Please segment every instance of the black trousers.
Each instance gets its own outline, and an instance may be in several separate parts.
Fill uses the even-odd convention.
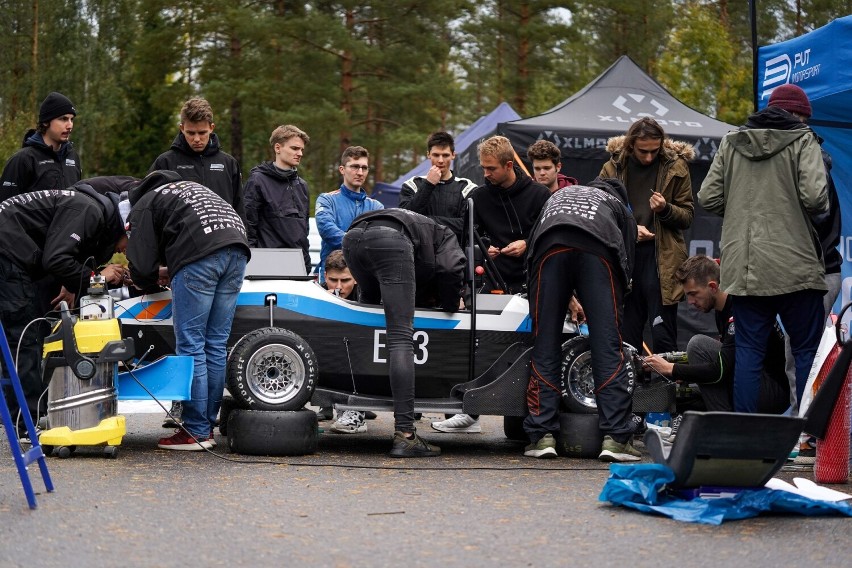
[[[622,310],[623,288],[607,259],[580,250],[562,246],[553,246],[534,267],[530,279],[529,298],[534,340],[531,365],[531,374],[527,395],[529,413],[524,422],[524,428],[533,443],[548,433],[559,433],[559,408],[561,397],[561,358],[562,330],[569,303],[575,289],[587,317],[600,430],[621,443],[629,439],[635,427],[631,419],[633,379],[629,372],[623,351],[620,329]]]
[[[372,304],[383,304],[386,322],[390,385],[394,403],[395,430],[403,432],[414,432],[414,408],[415,386],[413,340],[413,325],[416,287],[413,245],[401,230],[369,223],[351,229],[345,234],[342,245],[343,253],[349,269],[358,284],[360,301]]]
[[[632,289],[625,299],[623,333],[624,341],[634,346],[641,354],[645,324],[650,324],[652,343],[650,347],[654,353],[662,353],[668,351],[677,351],[677,304],[663,305],[654,243],[649,242],[636,245],[635,265],[632,276]]]
[[[6,257],[0,254],[0,316],[13,359],[17,356],[17,371],[30,413],[35,421],[39,413],[38,400],[45,387],[42,382],[42,368],[41,364],[43,341],[50,327],[42,322],[31,325],[24,336],[24,330],[31,321],[41,316],[37,287],[26,272]],[[7,388],[5,396],[14,420],[20,407],[11,388]],[[3,376],[8,379],[9,373],[3,360]],[[46,397],[42,401],[42,414],[46,408]]]

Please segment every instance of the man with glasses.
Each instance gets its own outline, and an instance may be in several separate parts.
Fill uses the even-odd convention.
[[[631,125],[625,136],[611,137],[606,147],[612,156],[599,173],[601,178],[616,178],[626,186],[630,206],[638,228],[631,292],[625,298],[623,329],[622,335],[625,342],[641,350],[646,320],[651,325],[652,348],[655,353],[677,350],[677,304],[684,296],[682,284],[674,277],[676,271],[686,259],[687,255],[683,231],[691,226],[694,212],[690,173],[687,162],[695,157],[692,145],[667,138],[661,126],[652,118],[644,117]]]
[[[385,208],[382,203],[367,196],[364,185],[369,173],[369,152],[362,146],[350,146],[344,150],[340,162],[339,171],[343,178],[343,182],[337,190],[319,195],[316,201],[315,210],[316,225],[322,239],[319,264],[317,268],[319,284],[325,284],[324,266],[326,258],[332,251],[341,249],[344,235],[354,219],[364,213]],[[345,434],[365,432],[367,430],[365,412],[350,410],[338,415],[337,421],[329,428],[333,432]]]

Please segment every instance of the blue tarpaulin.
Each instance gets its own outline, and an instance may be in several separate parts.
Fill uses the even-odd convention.
[[[660,464],[641,464],[635,465],[613,464],[610,469],[610,475],[600,495],[598,500],[635,509],[643,512],[660,514],[679,521],[718,525],[727,520],[736,520],[754,517],[762,513],[784,513],[811,516],[839,515],[852,516],[852,505],[844,501],[839,502],[819,501],[785,491],[764,488],[742,489],[734,497],[684,499],[671,495],[665,487],[675,479],[674,473],[668,466]]]
[[[852,48],[852,15],[836,20],[812,32],[790,40],[759,48],[758,104],[761,109],[766,106],[773,89],[785,83],[796,84],[807,93],[814,113],[808,123],[825,141],[823,148],[831,154],[833,162],[832,175],[837,189],[844,221],[842,231],[840,249],[843,256],[842,276],[843,280],[842,292],[835,309],[852,301],[852,252],[852,237],[845,232],[852,226]]]

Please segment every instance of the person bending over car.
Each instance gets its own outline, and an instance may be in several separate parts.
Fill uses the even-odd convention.
[[[205,186],[189,181],[180,181],[180,176],[170,171],[155,171],[148,175],[138,187],[128,192],[132,208],[129,215],[130,237],[126,253],[133,282],[139,288],[154,285],[166,271],[171,279],[176,354],[192,356],[194,361],[191,398],[183,404],[182,420],[185,430],[179,429],[172,436],[160,439],[158,445],[161,449],[199,451],[215,446],[213,427],[220,408],[225,383],[226,347],[250,250],[243,222],[232,206]]]
[[[430,300],[436,297],[438,306],[448,312],[457,312],[463,292],[464,257],[452,230],[422,215],[401,209],[388,209],[365,213],[355,219],[343,239],[343,252],[349,269],[359,284],[359,301],[373,304],[382,302],[386,321],[390,384],[394,403],[395,431],[390,455],[396,458],[440,456],[440,448],[429,444],[419,437],[414,426],[415,381],[413,343],[413,324],[415,305],[434,305]]]
[[[600,430],[605,434],[599,459],[608,462],[638,461],[642,457],[630,442],[635,428],[632,418],[632,380],[622,345],[621,326],[624,296],[629,287],[633,267],[637,225],[627,206],[627,192],[617,179],[598,179],[585,186],[573,186],[570,191],[556,191],[547,202],[530,236],[527,262],[529,285],[529,302],[534,342],[531,360],[531,374],[527,392],[528,415],[523,423],[531,442],[525,449],[524,456],[542,458],[556,456],[554,435],[559,429],[562,329],[572,296],[576,294],[583,306],[588,320],[592,365]]]

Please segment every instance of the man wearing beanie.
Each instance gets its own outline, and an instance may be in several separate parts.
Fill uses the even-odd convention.
[[[76,109],[72,102],[65,96],[57,92],[51,92],[42,103],[38,115],[37,128],[29,130],[24,136],[23,147],[8,160],[0,178],[0,201],[19,194],[40,190],[57,189],[64,189],[78,182],[82,177],[80,160],[69,139],[73,126]]]
[[[734,392],[734,410],[738,412],[756,412],[763,364],[770,332],[778,315],[789,336],[795,362],[797,400],[801,400],[808,374],[816,353],[824,325],[823,297],[826,291],[824,255],[814,224],[822,222],[829,209],[826,175],[817,135],[801,120],[811,116],[811,106],[805,93],[796,85],[784,85],[774,90],[766,108],[750,116],[744,126],[724,137],[698,195],[699,202],[706,210],[724,216],[721,244],[721,287],[733,300],[733,315],[736,325]]]

